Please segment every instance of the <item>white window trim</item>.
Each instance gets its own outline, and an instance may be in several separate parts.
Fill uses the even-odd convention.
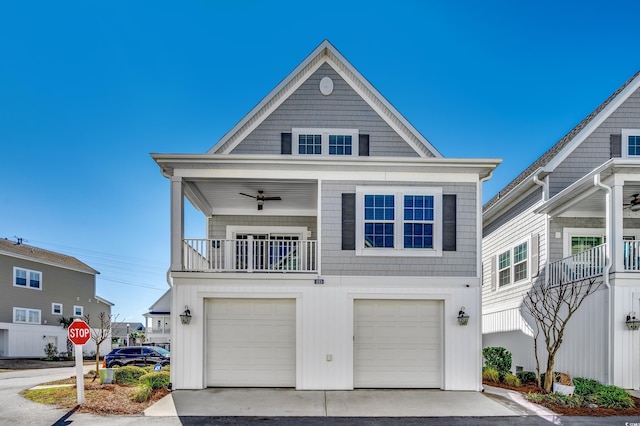
[[[606,238],[605,234],[605,230],[601,228],[564,228],[563,233],[563,258],[570,257],[571,255],[571,241],[572,237],[601,237],[603,242],[604,242]]]
[[[73,311],[73,316],[76,317],[82,317],[84,313],[84,311],[83,306],[75,305],[74,304]],[[79,307],[80,311],[80,315],[76,314],[76,312]]]
[[[63,303],[53,302],[52,303],[51,311],[52,315],[62,315],[63,313]],[[56,305],[60,307],[60,311],[58,314],[55,309]]]
[[[273,234],[279,236],[297,236],[301,240],[307,240],[309,235],[308,229],[307,227],[271,226],[226,226],[226,239],[230,240],[235,239],[237,234]]]
[[[292,128],[292,155],[305,156],[347,157],[358,156],[359,154],[359,130],[357,129],[320,128]],[[352,136],[352,151],[351,155],[329,155],[329,135],[337,135]],[[299,135],[305,135],[310,134],[321,135],[322,143],[321,154],[299,154]]]
[[[521,284],[530,282],[531,278],[531,270],[532,266],[531,261],[531,237],[528,237],[512,244],[507,248],[501,250],[495,255],[496,275],[495,280],[497,290],[505,290]],[[524,243],[527,243],[527,256],[526,260],[527,264],[527,276],[515,282],[515,264],[514,249]],[[500,266],[499,259],[500,255],[508,251],[510,252],[510,283],[502,285],[500,283]]]
[[[380,187],[358,186],[356,190],[356,255],[363,256],[423,257],[435,257],[442,256],[442,213],[442,188],[434,187]],[[364,195],[395,195],[394,248],[365,247],[364,240]],[[426,195],[434,197],[433,244],[433,248],[404,248],[404,204],[403,195]]]
[[[26,324],[41,324],[42,320],[41,310],[37,309],[24,308],[20,307],[14,307],[13,310],[13,323]],[[25,315],[26,320],[24,321],[17,321],[16,318],[16,311],[18,311],[19,310],[24,310],[25,312],[26,317]],[[38,314],[38,322],[33,322],[29,321],[30,313],[31,312],[37,312]]]
[[[18,267],[13,267],[13,287],[32,289],[30,290],[42,290],[43,282],[43,274],[41,271],[31,270],[26,268]],[[18,285],[16,282],[17,275],[16,274],[17,270],[22,270],[26,271],[26,285]],[[39,287],[30,287],[30,273],[38,273],[40,277],[39,283]]]
[[[622,148],[622,157],[626,157],[635,158],[640,157],[640,155],[629,155],[628,151],[629,145],[628,140],[630,136],[640,136],[640,129],[621,129]]]

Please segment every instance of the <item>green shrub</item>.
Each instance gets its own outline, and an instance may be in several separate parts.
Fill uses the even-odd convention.
[[[584,401],[583,397],[576,395],[566,395],[558,393],[547,394],[533,393],[529,393],[524,396],[528,400],[535,403],[545,405],[549,405],[561,407],[576,408],[580,407],[584,405]]]
[[[602,385],[597,390],[597,391],[590,400],[599,406],[606,408],[631,408],[635,406],[634,402],[628,393],[622,388],[615,386],[606,386]]]
[[[125,366],[120,368],[114,369],[114,379],[115,383],[127,385],[133,385],[138,384],[140,377],[147,373],[143,368],[135,366]]]
[[[148,373],[140,377],[139,381],[141,384],[145,384],[149,386],[153,389],[158,389],[162,388],[167,387],[170,382],[170,376],[169,372],[163,371],[158,372],[154,372]]]
[[[482,374],[482,380],[488,382],[499,383],[500,379],[498,371],[492,368],[485,368]]]
[[[579,377],[575,377],[573,381],[575,388],[575,394],[578,395],[587,396],[591,395],[596,394],[598,389],[603,385],[596,380]]]
[[[537,376],[535,372],[529,371],[521,371],[516,373],[517,378],[519,379],[522,384],[533,383],[537,383]]]
[[[148,401],[152,397],[153,393],[153,389],[149,385],[145,384],[140,384],[137,389],[130,397],[133,401],[139,403]]]
[[[495,369],[502,377],[509,372],[510,372],[512,364],[512,356],[509,351],[502,347],[488,347],[482,349],[483,356],[485,360],[485,366]]]
[[[522,384],[521,383],[518,377],[510,373],[507,373],[504,377],[503,382],[508,385],[514,387],[518,387]]]
[[[51,343],[47,343],[44,348],[45,355],[50,359],[55,357],[58,351],[57,347],[55,344]]]

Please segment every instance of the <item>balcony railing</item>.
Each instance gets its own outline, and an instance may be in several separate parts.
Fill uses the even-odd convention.
[[[548,278],[551,284],[554,285],[578,281],[599,276],[603,274],[605,262],[605,252],[606,244],[602,244],[571,256],[548,264]]]
[[[147,327],[146,330],[147,334],[170,334],[171,330],[169,326],[167,326],[163,328],[161,327]]]
[[[298,272],[311,273],[317,271],[317,241],[309,240],[266,240],[249,238],[245,239],[185,239],[183,249],[183,271],[200,272],[244,272],[279,273]]]
[[[606,243],[568,257],[548,264],[549,279],[552,284],[564,283],[582,280],[602,275],[605,263],[605,255]],[[624,271],[636,272],[640,272],[640,240],[630,240],[623,243],[623,259]]]

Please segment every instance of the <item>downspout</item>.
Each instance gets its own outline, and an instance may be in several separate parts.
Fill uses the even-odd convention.
[[[606,250],[605,264],[603,270],[603,281],[607,289],[608,296],[607,317],[607,321],[608,339],[609,341],[607,353],[607,368],[608,384],[613,384],[612,362],[613,334],[611,327],[612,304],[613,300],[612,295],[612,291],[610,283],[609,274],[611,268],[610,249],[608,246]],[[611,188],[601,182],[599,173],[594,176],[594,186],[604,190],[607,193],[609,202],[605,207],[607,208],[606,216],[607,226],[610,234],[610,228],[611,208],[610,204],[611,196]],[[608,245],[616,242],[611,240],[607,234],[607,236]]]
[[[541,201],[545,203],[548,199],[548,185],[546,180],[540,180],[538,175],[543,172],[543,169],[538,169],[538,171],[533,174],[532,180],[534,183],[542,188],[542,196]],[[545,257],[546,255],[545,264],[547,263],[549,249],[548,251],[550,235],[549,234],[549,214],[545,213],[544,231],[545,239]],[[547,277],[548,273],[546,266],[544,269],[545,278],[545,282],[547,281]],[[538,269],[539,271],[539,264]]]
[[[477,210],[479,213],[477,219],[477,238],[477,263],[476,268],[480,286],[478,290],[481,296],[477,298],[477,304],[476,308],[478,313],[479,332],[477,334],[480,340],[479,345],[482,350],[482,321],[483,317],[482,308],[483,279],[482,272],[482,239],[483,225],[482,184],[492,178],[494,169],[491,169],[485,177],[480,178],[477,190]],[[479,357],[477,364],[478,371],[476,373],[476,377],[482,373],[482,356],[478,355]],[[485,392],[481,382],[480,383],[478,391]]]

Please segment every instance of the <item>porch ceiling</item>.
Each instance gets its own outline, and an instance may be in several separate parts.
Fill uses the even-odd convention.
[[[186,179],[186,195],[191,203],[199,210],[208,215],[212,214],[263,215],[317,215],[317,181],[303,180],[283,180],[227,179]],[[257,200],[240,194],[258,195],[258,191],[262,191],[265,197],[280,196],[281,200],[265,201],[263,209],[259,211],[257,207]]]

